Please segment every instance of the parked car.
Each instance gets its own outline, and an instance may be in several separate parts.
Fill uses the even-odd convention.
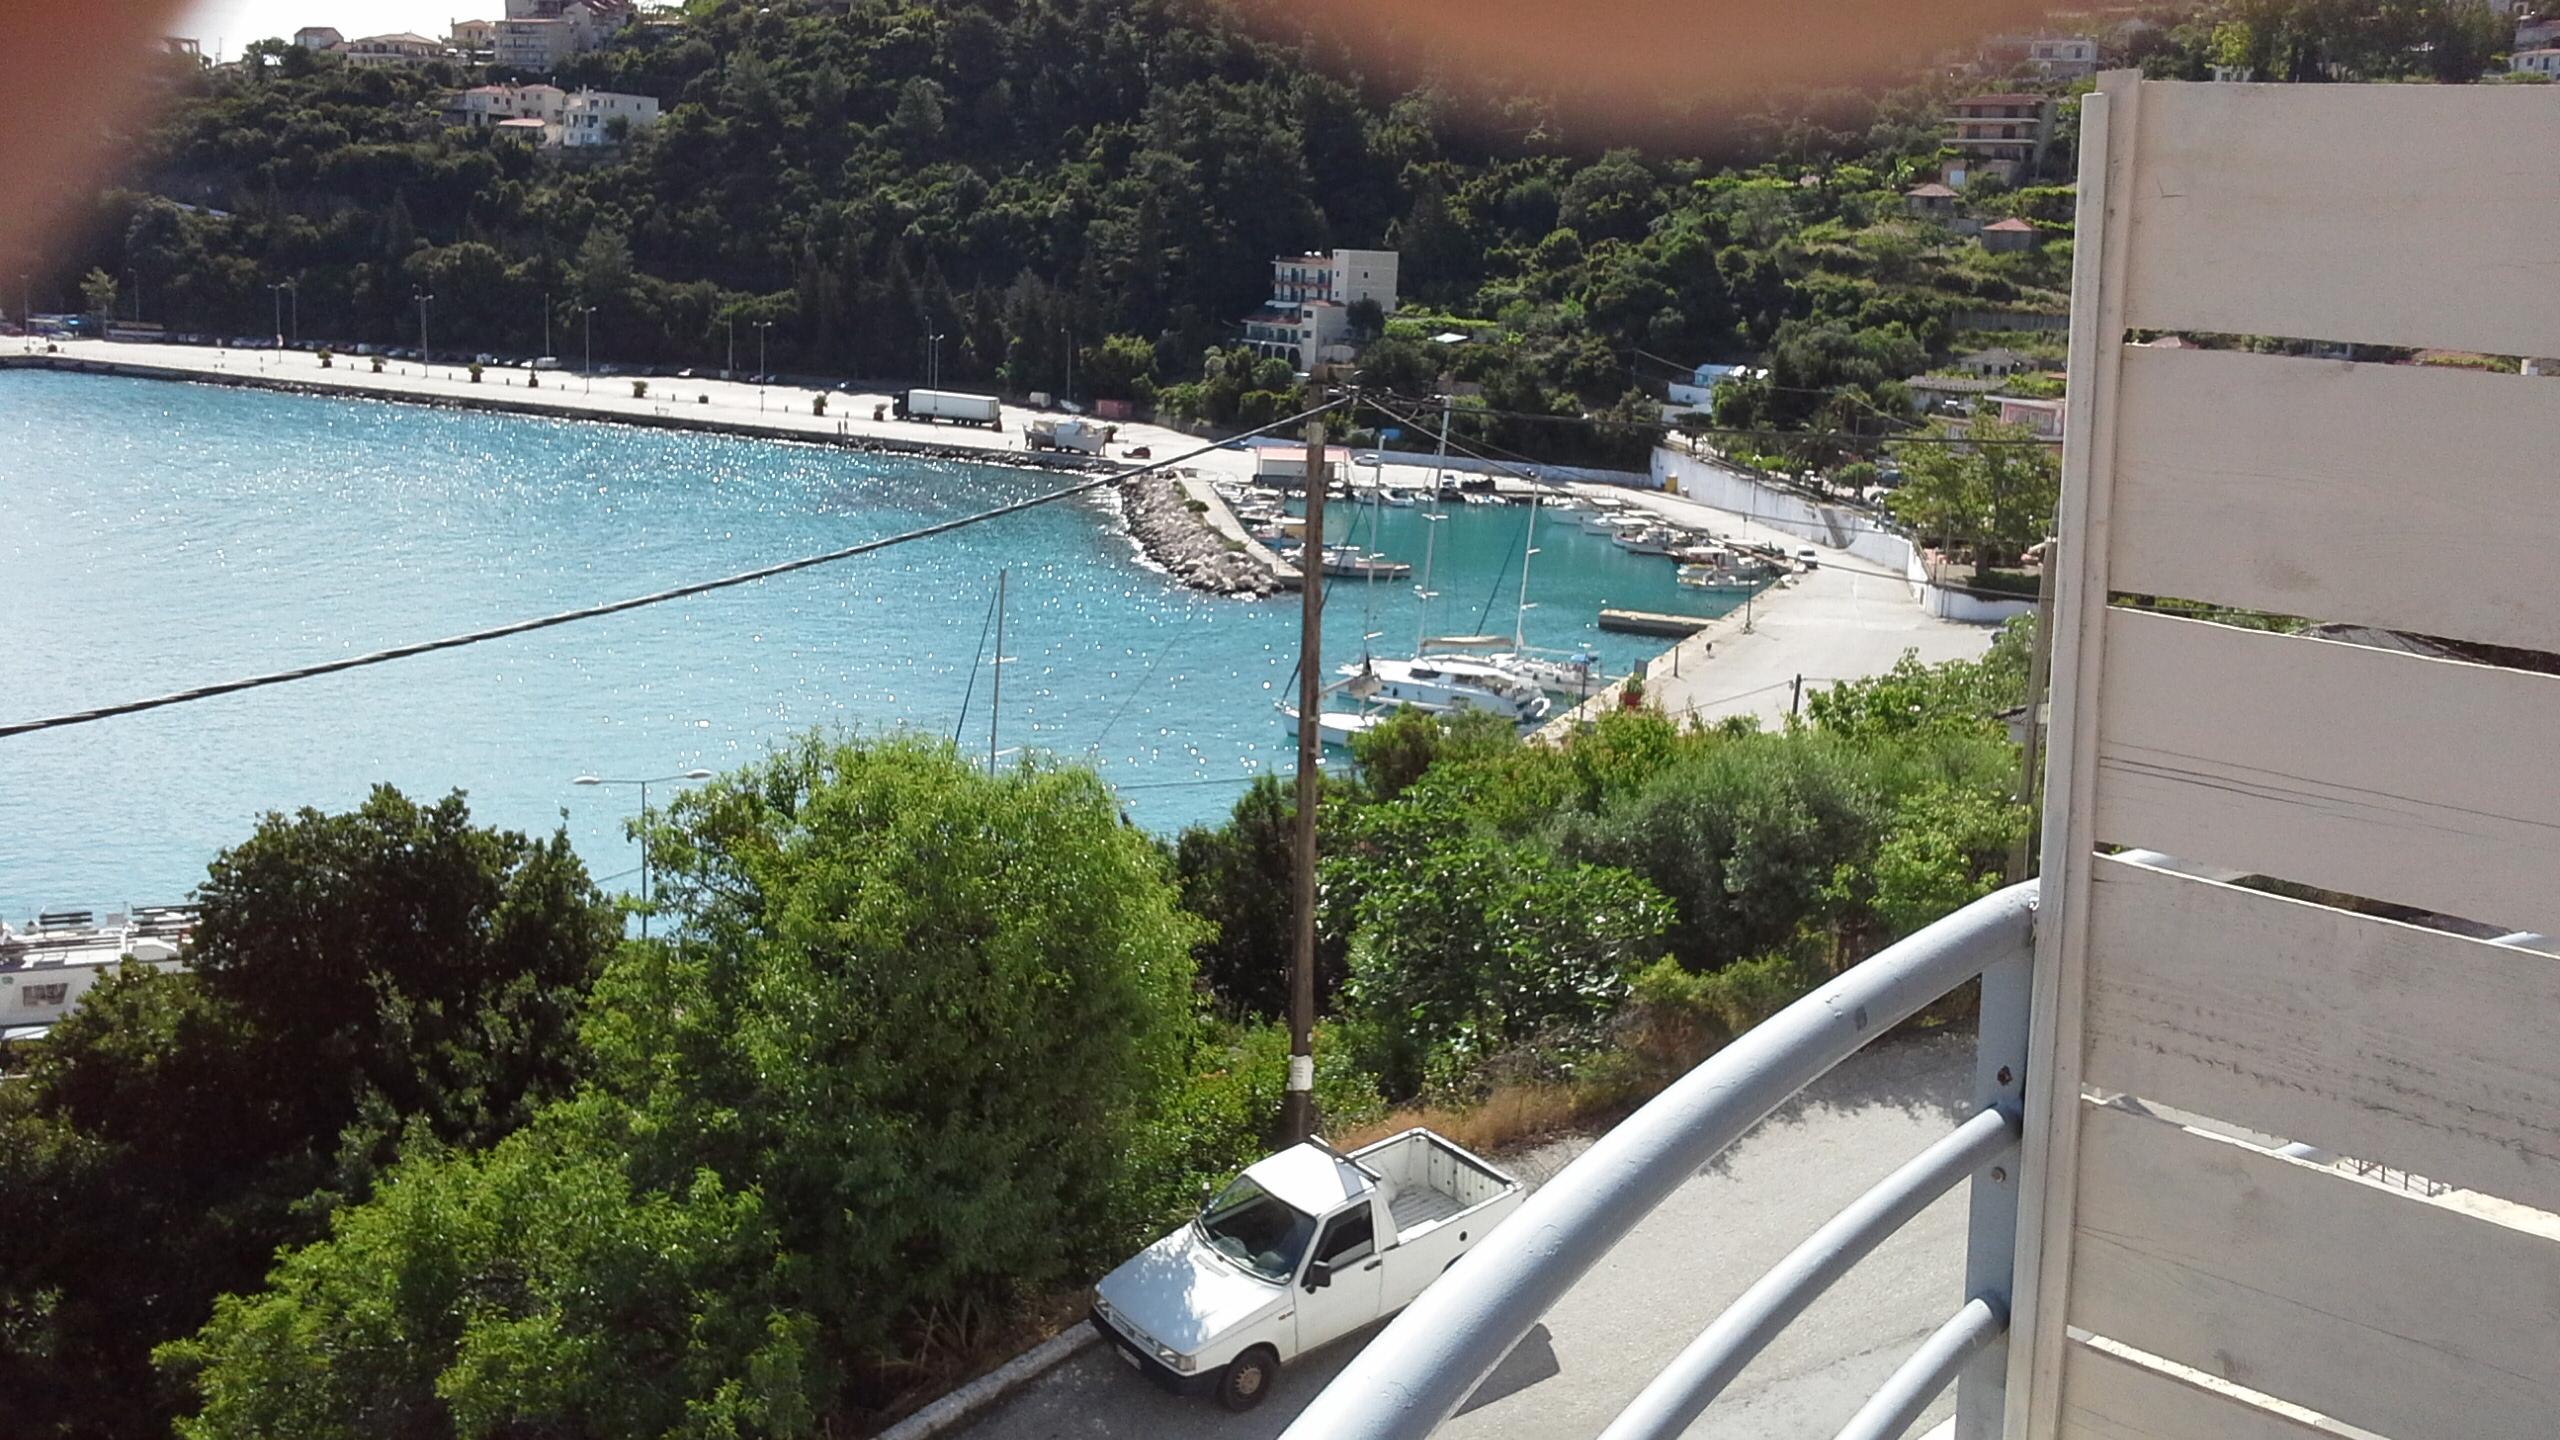
[[[1796,558],[1802,569],[1809,571],[1818,569],[1820,565],[1819,552],[1811,548],[1801,548],[1796,553]]]
[[[1125,1362],[1175,1394],[1213,1393],[1228,1410],[1248,1410],[1265,1399],[1283,1364],[1402,1308],[1520,1205],[1526,1191],[1516,1179],[1427,1129],[1416,1128],[1347,1154],[1315,1139],[1262,1159],[1206,1201],[1198,1217],[1113,1270],[1098,1284],[1089,1320]]]

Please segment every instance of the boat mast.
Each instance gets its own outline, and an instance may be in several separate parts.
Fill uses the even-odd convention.
[[[1436,513],[1426,512],[1426,555],[1421,583],[1416,590],[1419,602],[1415,654],[1417,658],[1422,654],[1428,634],[1429,606],[1436,593],[1430,589],[1436,526],[1447,518],[1444,509]],[[1442,423],[1439,431],[1437,455],[1431,489],[1432,505],[1441,506],[1441,487],[1444,482],[1450,418],[1451,397],[1444,393]]]
[[[1515,624],[1514,655],[1525,654],[1525,611],[1533,606],[1526,599],[1530,560],[1538,551],[1534,544],[1534,537],[1536,517],[1543,505],[1543,495],[1533,493],[1528,522],[1528,533],[1525,541]]]
[[[1004,630],[1007,569],[1001,567],[999,571],[994,631],[995,649],[991,674],[991,700],[988,772],[992,776],[996,772],[998,732],[1000,722],[1001,668],[1004,661]]]

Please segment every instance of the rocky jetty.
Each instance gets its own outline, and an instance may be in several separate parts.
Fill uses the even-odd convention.
[[[1211,526],[1205,515],[1190,508],[1191,503],[1171,476],[1157,471],[1122,483],[1117,488],[1128,527],[1149,558],[1185,584],[1212,594],[1260,597],[1280,588],[1265,566]]]

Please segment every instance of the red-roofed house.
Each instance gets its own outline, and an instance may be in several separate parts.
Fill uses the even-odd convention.
[[[1995,253],[2007,253],[2035,249],[2041,242],[2041,235],[2034,225],[2024,220],[2013,217],[1983,225],[1979,238],[1983,250]]]

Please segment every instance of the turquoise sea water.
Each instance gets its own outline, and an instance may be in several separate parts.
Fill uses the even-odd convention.
[[[0,743],[0,912],[175,899],[266,810],[349,806],[380,780],[423,796],[463,788],[481,820],[544,831],[561,821],[599,876],[620,877],[638,863],[622,827],[635,796],[569,784],[574,775],[649,776],[734,765],[811,726],[953,732],[1000,568],[1009,570],[1002,710],[990,709],[988,667],[978,666],[966,743],[1051,752],[1096,764],[1139,824],[1162,831],[1223,815],[1249,775],[1293,760],[1275,708],[1296,663],[1297,597],[1241,602],[1187,592],[1143,564],[1108,498],[1087,497],[789,577],[469,648]],[[114,378],[0,372],[0,719],[33,718],[591,604],[848,544],[1056,487],[1057,475],[794,445]],[[1532,645],[1599,650],[1613,673],[1660,646],[1593,628],[1602,604],[1704,613],[1720,608],[1674,585],[1670,568],[1553,521],[1541,525],[1530,580]],[[1527,509],[1452,506],[1438,537],[1433,634],[1511,629]],[[1327,610],[1327,666],[1357,656],[1366,630],[1382,654],[1410,654],[1418,620],[1412,586],[1336,581]],[[1424,521],[1417,511],[1336,508],[1334,535],[1356,518],[1362,542],[1419,565]]]

